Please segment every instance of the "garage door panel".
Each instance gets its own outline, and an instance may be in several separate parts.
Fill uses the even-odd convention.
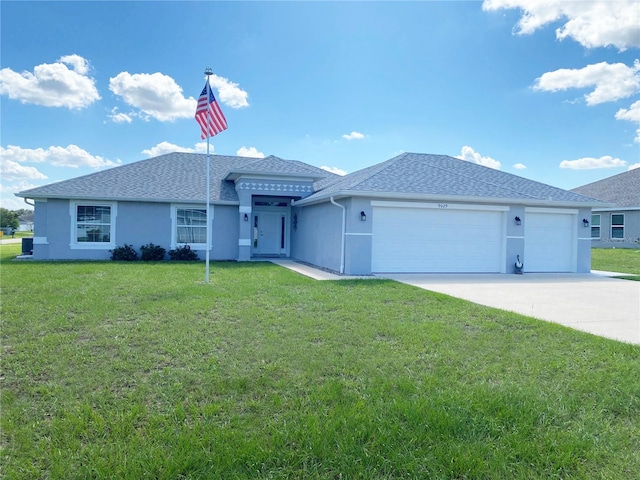
[[[571,214],[527,212],[525,216],[525,231],[524,268],[525,272],[575,272],[575,217]]]
[[[474,272],[500,272],[502,267],[503,215],[501,211],[481,211],[451,210],[375,207],[373,218],[373,246],[372,271],[377,272],[441,272],[451,273]]]

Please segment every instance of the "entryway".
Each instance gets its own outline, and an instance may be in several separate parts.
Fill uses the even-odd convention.
[[[253,208],[252,219],[253,223],[252,242],[252,256],[266,257],[273,256],[289,256],[289,228],[290,200],[286,198],[282,198],[256,197],[253,201]]]

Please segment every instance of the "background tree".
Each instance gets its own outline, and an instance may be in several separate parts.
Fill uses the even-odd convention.
[[[35,213],[34,212],[32,209],[28,209],[22,208],[21,209],[13,210],[13,212],[17,214],[19,216],[31,214]]]
[[[6,227],[10,227],[16,230],[19,226],[19,214],[13,211],[4,208],[0,208],[0,228]]]

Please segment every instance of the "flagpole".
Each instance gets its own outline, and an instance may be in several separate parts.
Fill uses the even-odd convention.
[[[210,208],[210,138],[208,134],[207,135],[206,173],[206,238],[206,264],[205,283],[209,283],[210,277],[210,247],[211,239]],[[205,70],[207,90],[207,101],[208,101],[210,94],[209,76],[212,75],[212,69],[208,67]],[[207,115],[207,127],[212,120],[209,113]]]

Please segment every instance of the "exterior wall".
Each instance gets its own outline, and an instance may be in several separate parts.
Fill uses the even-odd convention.
[[[237,259],[240,261],[248,261],[251,259],[252,225],[252,192],[248,189],[238,189],[238,185],[235,186],[238,194],[240,204],[239,206],[237,223],[238,233],[237,241],[238,247],[238,254]],[[248,221],[244,222],[244,215],[248,214]]]
[[[36,259],[49,259],[49,245],[47,237],[48,221],[48,209],[49,205],[47,201],[43,199],[34,199],[34,234],[33,257]]]
[[[515,206],[511,206],[509,212],[507,212],[506,227],[506,256],[505,261],[506,263],[504,271],[507,273],[515,273],[515,265],[519,255],[521,262],[524,258],[524,252],[525,242],[524,231],[525,207],[520,205]],[[520,225],[517,224],[516,217],[520,218]]]
[[[234,205],[213,205],[214,216],[212,230],[212,249],[209,256],[213,260],[238,260],[238,243],[239,228],[238,217],[238,206]],[[199,252],[200,258],[204,259],[205,251]]]
[[[328,202],[304,207],[292,207],[292,217],[296,223],[296,228],[292,228],[291,239],[291,257],[298,260],[339,273],[340,265],[342,222],[342,209]]]
[[[367,275],[371,273],[372,247],[372,226],[373,212],[370,199],[356,198],[342,199],[338,202],[344,204],[347,208],[345,244],[345,269],[344,273],[348,275]],[[366,219],[362,220],[361,212],[364,212]]]
[[[116,221],[116,235],[115,242],[117,246],[128,244],[134,247],[139,253],[140,246],[151,243],[161,246],[169,252],[171,239],[170,204],[153,203],[119,202]],[[106,258],[110,258],[110,252],[107,251]]]
[[[112,247],[71,249],[71,217],[69,200],[50,199],[46,201],[35,201],[34,260],[105,260],[110,258]],[[114,245],[119,246],[126,244],[132,245],[137,251],[144,244],[152,243],[164,247],[168,252],[171,248],[172,230],[171,211],[173,206],[168,203],[117,202],[117,210],[115,214],[115,232]],[[238,253],[237,239],[238,237],[238,206],[213,205],[212,248],[210,258],[216,260],[236,260]],[[206,252],[196,250],[202,260]]]
[[[290,225],[290,257],[339,273],[343,262],[343,273],[349,275],[366,275],[371,273],[373,209],[369,198],[342,198],[336,202],[345,207],[346,222],[345,235],[342,236],[342,209],[329,202],[307,206],[291,208]],[[94,260],[110,258],[110,248],[94,249],[71,249],[72,220],[69,200],[35,200],[34,258],[38,260]],[[153,243],[170,250],[172,234],[171,203],[116,202],[114,240],[117,247],[127,243],[138,249],[142,244]],[[243,221],[245,211],[251,216],[252,195],[266,195],[268,191],[243,189],[239,193],[241,206],[213,205],[212,260],[249,260],[251,252],[251,221]],[[525,243],[524,230],[526,211],[523,205],[509,207],[506,213],[505,246],[505,272],[513,273],[517,254],[523,259]],[[577,272],[589,272],[591,267],[591,229],[583,226],[582,218],[591,219],[591,209],[576,209],[575,222],[576,239],[575,262]],[[640,226],[640,212],[625,211],[625,236],[629,235],[633,228]],[[608,212],[601,212],[601,233],[609,231]],[[624,241],[610,242],[607,246],[623,246]],[[341,257],[343,237],[345,258]],[[521,219],[521,225],[516,225],[515,216]],[[630,247],[638,248],[637,244],[628,241]],[[198,251],[200,258],[204,258],[204,251]],[[361,211],[367,217],[361,220]],[[243,240],[250,242],[245,247]]]
[[[577,256],[576,261],[577,273],[590,273],[591,269],[591,245],[590,228],[584,226],[583,219],[591,220],[591,209],[582,208],[584,209],[579,209],[576,220],[577,224]]]
[[[595,248],[640,248],[640,209],[636,210],[595,210],[591,213],[600,215],[601,224],[600,227],[600,239],[591,239],[591,246]],[[624,218],[625,222],[623,239],[611,239],[611,215],[624,214]],[[591,220],[590,214],[587,218]]]

